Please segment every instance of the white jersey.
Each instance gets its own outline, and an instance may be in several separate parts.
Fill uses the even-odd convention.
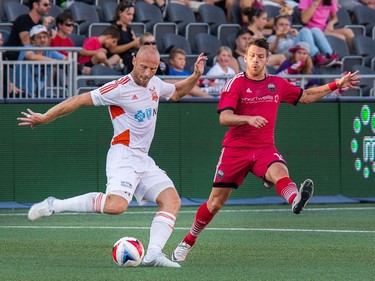
[[[175,91],[175,85],[163,82],[161,79],[155,76],[150,79],[147,87],[142,87],[136,84],[130,74],[108,83],[97,89],[90,92],[94,105],[98,106],[103,105],[108,105],[114,131],[114,135],[111,142],[111,145],[121,144],[133,149],[138,149],[145,153],[148,153],[155,131],[159,102],[159,98],[169,99]]]

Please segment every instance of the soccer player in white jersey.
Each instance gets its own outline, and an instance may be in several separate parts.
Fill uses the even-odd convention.
[[[291,104],[316,102],[338,88],[355,87],[360,79],[355,75],[359,72],[349,73],[337,80],[325,85],[304,90],[294,85],[280,77],[266,74],[265,69],[269,56],[269,45],[266,39],[260,38],[250,42],[247,46],[244,59],[247,67],[245,72],[239,73],[226,84],[222,91],[217,111],[220,115],[220,124],[229,127],[222,144],[223,148],[217,167],[212,190],[207,202],[205,202],[199,207],[190,230],[172,254],[172,261],[183,261],[195,243],[200,234],[224,205],[233,190],[239,187],[249,172],[262,179],[267,189],[274,185],[276,192],[290,204],[294,213],[299,214],[312,196],[314,188],[312,180],[308,179],[304,181],[299,191],[295,183],[290,178],[286,162],[274,146],[274,132],[278,108],[282,101]]]
[[[98,89],[72,97],[52,107],[44,114],[34,112],[29,109],[18,118],[20,126],[34,126],[48,123],[83,106],[108,106],[114,129],[114,134],[107,157],[107,186],[106,193],[94,192],[63,200],[52,197],[48,197],[43,201],[32,206],[29,211],[28,218],[33,221],[45,216],[66,211],[83,212],[91,212],[111,214],[120,214],[126,211],[134,194],[139,204],[154,202],[160,206],[151,224],[148,249],[142,262],[143,266],[174,267],[181,267],[178,263],[170,260],[161,252],[174,229],[175,219],[180,207],[180,199],[172,181],[155,163],[148,153],[154,134],[159,102],[161,98],[173,101],[177,101],[189,92],[197,83],[203,72],[207,57],[202,54],[198,57],[194,67],[194,73],[185,79],[174,84],[165,83],[155,75],[159,64],[160,58],[158,51],[153,46],[142,46],[133,60],[134,67],[131,73],[119,79],[106,84]]]

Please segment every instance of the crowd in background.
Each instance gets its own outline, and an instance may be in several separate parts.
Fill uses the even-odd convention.
[[[280,75],[303,74],[315,74],[318,67],[335,67],[341,64],[339,58],[327,40],[327,35],[334,36],[344,41],[352,53],[354,52],[353,44],[354,32],[349,28],[336,28],[337,19],[338,0],[301,0],[297,2],[290,0],[211,0],[203,1],[173,0],[172,2],[188,6],[196,12],[199,6],[203,4],[216,5],[224,9],[228,24],[232,22],[231,6],[240,5],[241,28],[237,32],[233,48],[224,45],[218,49],[212,65],[206,69],[206,75],[231,77],[247,69],[243,58],[248,43],[254,38],[266,37],[270,44],[271,52],[267,66],[270,73]],[[79,74],[90,75],[92,67],[99,64],[115,70],[120,74],[130,73],[132,69],[132,59],[140,46],[146,44],[153,45],[157,48],[155,39],[151,33],[137,34],[132,30],[131,25],[135,18],[135,5],[133,1],[125,0],[117,4],[111,26],[106,27],[100,35],[86,38],[82,45],[76,46],[70,37],[74,30],[75,20],[67,8],[75,1],[56,1],[55,4],[63,6],[66,10],[55,18],[48,15],[51,5],[50,0],[27,0],[31,11],[20,16],[15,20],[7,42],[4,42],[0,32],[0,46],[31,46],[78,47],[82,48],[79,54],[78,67]],[[168,60],[162,60],[157,74],[174,76],[189,75],[191,70],[185,68],[186,64],[186,52],[180,48],[172,48],[168,50],[169,56]],[[67,58],[67,52],[63,51],[55,52],[40,52],[36,51],[22,52],[9,52],[5,53],[4,59],[13,60],[27,60],[44,61],[63,60]],[[213,92],[218,93],[225,83],[226,79],[205,79],[194,88],[190,96],[203,97],[211,97]],[[19,78],[12,81],[5,77],[8,84],[6,90],[15,94],[19,93],[18,88],[27,89],[26,82]],[[343,0],[346,6],[358,4],[375,8],[374,0],[368,0],[360,3],[354,0]],[[148,3],[156,6],[164,12],[169,1],[161,0],[143,0]],[[300,19],[303,25],[296,29],[292,25],[292,16],[297,7],[300,13]],[[272,5],[280,8],[279,15],[272,17],[268,16],[264,5]],[[317,80],[305,81],[302,85],[300,79],[291,79],[292,82],[304,88],[319,84]]]

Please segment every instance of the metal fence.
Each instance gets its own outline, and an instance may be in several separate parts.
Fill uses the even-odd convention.
[[[12,102],[20,102],[34,100],[66,99],[70,97],[96,88],[122,76],[104,75],[77,75],[78,65],[77,61],[79,52],[82,48],[55,48],[47,47],[43,48],[31,47],[8,47],[0,49],[0,100]],[[39,61],[21,61],[3,60],[4,51],[26,51],[32,51],[38,50],[49,51],[58,51],[62,50],[68,53],[68,60]],[[363,82],[356,88],[340,94],[344,96],[361,97],[366,96],[375,97],[375,75],[366,75],[360,74]],[[214,76],[202,76],[202,81],[215,80],[222,82],[214,86],[209,86],[208,83],[201,83],[202,90],[214,97],[219,97],[221,88],[223,87],[225,81],[232,77]],[[306,79],[318,79],[324,84],[339,77],[341,75],[323,74],[311,74],[309,75],[287,75],[282,77],[286,78],[301,79],[301,85],[304,85]],[[164,80],[177,80],[186,78],[186,76],[158,76]],[[16,93],[12,90],[11,83],[20,89],[20,93]],[[335,93],[329,95],[335,97]]]
[[[16,99],[20,100],[27,99],[47,99],[58,98],[65,99],[76,94],[77,66],[78,51],[82,48],[23,47],[8,47],[6,48],[0,48],[0,98]],[[32,61],[28,60],[3,60],[5,51],[19,52],[22,51],[60,51],[62,50],[68,53],[67,60]],[[16,87],[20,90],[15,92]]]

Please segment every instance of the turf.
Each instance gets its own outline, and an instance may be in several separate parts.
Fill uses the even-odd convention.
[[[125,215],[113,216],[90,214],[60,214],[33,222],[27,221],[26,210],[0,210],[0,280],[151,280],[375,280],[375,204],[343,205],[312,205],[300,215],[294,215],[288,206],[227,206],[215,218],[207,230],[203,232],[197,243],[180,269],[160,268],[120,268],[112,261],[111,250],[113,243],[122,236],[135,236],[147,246],[149,226],[156,208],[131,208]],[[184,207],[179,214],[175,230],[165,248],[165,253],[169,256],[176,245],[186,233],[191,224],[196,207]]]

